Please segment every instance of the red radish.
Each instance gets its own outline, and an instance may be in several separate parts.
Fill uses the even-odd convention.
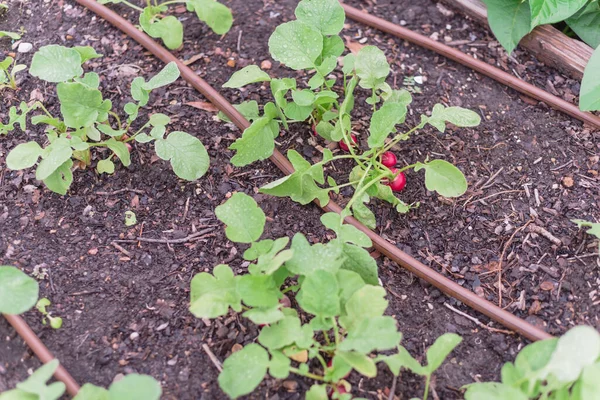
[[[343,151],[347,152],[349,151],[349,147],[348,146],[344,140],[342,140],[338,142],[339,146]],[[355,135],[353,134],[351,134],[351,138],[355,145],[357,143],[357,139]]]
[[[381,159],[382,164],[387,167],[395,167],[396,163],[397,163],[397,159],[394,153],[389,151],[387,151],[382,154]]]
[[[387,185],[390,186],[393,191],[398,192],[402,191],[406,185],[406,177],[404,173],[400,172],[393,181],[388,183]],[[397,169],[392,167],[393,168],[389,168],[391,172],[395,174],[397,173]]]
[[[314,123],[312,126],[312,130],[313,136],[315,136],[316,138],[317,134],[316,126]]]
[[[132,145],[129,143],[125,143],[125,147],[126,146],[129,153],[131,153],[132,149]]]

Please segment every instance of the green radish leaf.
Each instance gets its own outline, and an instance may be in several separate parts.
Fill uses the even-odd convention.
[[[576,14],[566,20],[566,22],[571,29],[585,42],[593,48],[598,48],[600,45],[600,29],[597,28],[600,26],[600,3],[597,1],[591,1]]]
[[[90,126],[96,121],[101,122],[105,121],[112,106],[110,100],[103,100],[101,92],[86,85],[78,82],[72,83],[60,83],[57,87],[57,92],[61,105],[61,114],[63,115],[64,121],[67,127],[78,128]]]
[[[375,350],[389,350],[397,347],[401,339],[401,334],[397,331],[395,318],[386,316],[365,318],[349,331],[346,339],[339,345],[338,349],[342,351],[350,351],[354,350],[362,353],[367,354]]]
[[[345,47],[344,43],[341,37],[336,35],[334,36],[326,36],[323,38],[323,42],[322,59],[326,59],[330,57],[334,57],[337,63],[337,58],[343,54]]]
[[[365,285],[354,292],[345,305],[346,316],[340,317],[340,323],[346,330],[350,331],[357,327],[363,320],[370,318],[383,316],[389,302],[384,298],[386,294],[385,289],[379,286]]]
[[[311,90],[305,89],[303,90],[296,90],[292,91],[292,98],[295,103],[300,106],[312,106],[312,105],[315,100],[315,95]]]
[[[285,116],[290,119],[298,121],[303,121],[307,119],[311,114],[313,110],[313,106],[301,106],[294,102],[292,102],[287,104],[284,110]]]
[[[126,130],[114,130],[110,125],[106,124],[98,124],[96,127],[98,130],[108,136],[112,137],[116,137],[121,136],[126,133]]]
[[[381,108],[380,108],[372,114],[369,130],[368,144],[370,148],[374,148],[381,147],[385,144],[385,140],[389,134],[395,132],[395,127],[396,125],[404,122],[407,114],[407,106],[398,102],[385,102]]]
[[[48,82],[55,83],[68,81],[83,74],[81,54],[76,49],[68,48],[58,45],[50,45],[42,47],[34,54],[29,72],[32,75]]]
[[[354,54],[350,53],[343,57],[343,64],[342,71],[346,76],[352,74],[354,70],[356,57]]]
[[[73,400],[111,400],[109,392],[105,389],[94,385],[89,383],[85,383],[81,388]]]
[[[467,189],[467,182],[462,172],[452,164],[444,160],[433,160],[424,164],[419,162],[414,168],[415,172],[425,168],[425,180],[426,188],[431,191],[436,191],[441,195],[445,197],[458,197],[464,194]]]
[[[155,379],[150,376],[137,374],[129,374],[120,380],[110,385],[108,392],[109,392],[110,400],[131,400],[135,399],[154,400],[159,400],[161,396],[162,392],[161,386]]]
[[[45,149],[42,155],[43,159],[39,164],[36,171],[36,179],[43,180],[47,178],[62,165],[71,158],[73,152],[71,148],[69,140],[64,138],[58,138]]]
[[[100,82],[100,78],[98,74],[94,72],[89,72],[84,75],[84,76],[80,78],[78,77],[74,78],[75,82],[78,82],[86,85],[93,89],[98,89]]]
[[[146,7],[140,15],[139,20],[140,25],[145,32],[150,36],[154,38],[160,38],[169,49],[177,49],[183,44],[183,25],[176,17],[171,16],[160,17],[157,15],[167,10],[167,6],[160,6],[158,7]]]
[[[218,219],[227,226],[225,232],[228,239],[234,242],[241,243],[251,243],[259,239],[263,232],[266,220],[266,216],[253,198],[243,193],[234,193],[226,202],[215,209],[215,213]]]
[[[97,53],[93,47],[89,46],[77,46],[73,47],[73,49],[78,52],[81,58],[81,64],[82,64],[91,59],[99,58],[103,56],[102,54]],[[90,74],[90,73],[89,72],[86,76]],[[96,73],[91,73],[91,74],[95,74]]]
[[[148,121],[152,126],[164,126],[168,125],[171,121],[170,117],[164,114],[160,113],[156,113],[151,115]]]
[[[398,103],[407,106],[412,103],[412,98],[411,94],[407,90],[403,89],[398,90],[394,89],[389,92],[383,93],[382,96],[386,103]]]
[[[377,89],[385,80],[391,71],[385,55],[380,49],[374,46],[365,46],[360,50],[356,56],[354,65],[357,75],[360,79],[359,86],[366,89]]]
[[[331,212],[322,215],[321,220],[322,224],[329,229],[333,230],[341,241],[345,243],[352,243],[362,247],[372,247],[372,240],[363,232],[352,225],[346,224],[342,224],[341,217],[338,213]]]
[[[272,324],[284,318],[285,317],[282,311],[277,306],[270,308],[266,309],[258,308],[254,308],[247,311],[242,314],[245,317],[251,320],[253,323],[258,325],[263,324]]]
[[[259,118],[259,112],[258,103],[254,100],[249,101],[245,101],[239,104],[233,105],[248,121],[253,121]],[[232,122],[223,112],[219,112],[217,115],[220,120],[227,122]]]
[[[334,317],[340,315],[340,302],[338,294],[338,285],[336,277],[330,272],[323,270],[318,270],[307,276],[302,283],[301,288],[297,295],[296,299],[303,310],[311,314],[321,317]]]
[[[109,174],[113,174],[115,170],[115,166],[113,162],[109,159],[104,159],[106,160],[102,160],[98,161],[97,168],[97,172],[100,174],[104,173]]]
[[[376,228],[376,218],[374,214],[365,204],[370,201],[369,195],[365,193],[360,197],[362,198],[354,202],[352,206],[353,216],[364,225],[373,230]]]
[[[142,89],[149,91],[168,85],[174,82],[179,78],[180,74],[179,70],[175,62],[169,62],[160,72],[153,77],[147,82],[143,82],[143,77],[142,80]]]
[[[418,375],[426,375],[425,368],[420,365],[408,352],[404,347],[400,346],[398,348],[398,353],[391,355],[384,355],[377,357],[376,362],[383,361],[394,375],[399,376],[401,368],[405,368]]]
[[[503,400],[507,399],[516,400],[527,400],[530,398],[517,388],[497,382],[487,382],[485,383],[475,383],[467,386],[467,389],[465,393],[465,400]]]
[[[357,291],[366,285],[360,275],[352,271],[344,269],[337,270],[336,276],[340,290],[340,296],[342,315],[347,313],[345,308],[348,301],[356,291]]]
[[[28,112],[33,111],[34,107],[29,108],[25,102],[20,102],[18,110],[16,106],[11,106],[9,110],[9,122],[5,125],[0,122],[0,134],[6,134],[14,129],[14,125],[18,124],[21,130],[24,131],[26,130],[26,117]],[[22,112],[19,116],[19,109]]]
[[[479,125],[481,120],[480,116],[476,113],[470,110],[459,107],[445,107],[440,104],[436,104],[433,108],[431,117],[426,118],[426,122],[437,128],[442,134],[445,130],[446,122],[449,122],[459,127],[474,127]]]
[[[186,2],[188,10],[196,12],[198,19],[204,22],[218,35],[223,35],[229,31],[233,23],[233,17],[230,9],[224,5],[214,0],[189,0]]]
[[[269,372],[271,376],[277,379],[285,379],[289,376],[291,363],[291,360],[281,352],[273,350],[271,353],[272,358],[271,359],[269,367]]]
[[[137,219],[136,214],[132,211],[125,211],[125,218],[124,222],[126,227],[134,226],[136,223],[137,225]]]
[[[243,255],[244,259],[250,261],[256,260],[258,258],[262,255],[268,254],[273,247],[274,241],[270,239],[266,239],[261,241],[255,242],[252,243],[250,248],[245,251]]]
[[[343,8],[337,0],[303,0],[296,6],[295,14],[298,20],[317,29],[323,35],[337,35],[343,28],[345,20],[345,13]]]
[[[360,247],[345,243],[343,245],[343,254],[345,258],[341,268],[358,273],[366,283],[373,285],[379,285],[378,274],[378,269],[376,261],[370,255],[368,251]]]
[[[233,272],[229,266],[221,264],[215,267],[213,271],[214,276],[204,272],[195,275],[190,284],[191,292],[191,298],[189,310],[195,316],[199,318],[215,318],[227,314],[230,306],[235,312],[241,312],[242,309],[240,296],[237,291],[237,284],[240,278],[239,276],[234,276]]]
[[[280,293],[279,288],[271,275],[243,275],[237,282],[237,291],[245,305],[250,307],[267,308],[273,307],[277,305],[281,296]]]
[[[316,129],[316,130],[319,135],[327,140],[332,140],[332,136],[331,135],[333,132],[335,128],[331,123],[322,120],[317,124]]]
[[[33,307],[37,303],[39,289],[37,281],[16,268],[9,266],[0,266],[0,313],[16,315],[24,313]]]
[[[289,237],[283,237],[276,240],[270,250],[265,254],[259,256],[257,264],[248,266],[251,274],[258,275],[260,274],[271,275],[277,271],[284,263],[292,258],[293,254],[293,250],[286,250],[282,251],[289,242]]]
[[[299,348],[305,348],[310,347],[313,337],[313,332],[309,325],[305,325],[301,326],[301,320],[296,316],[287,316],[274,324],[263,328],[258,337],[259,342],[270,350],[278,350],[295,343]]]
[[[374,360],[367,356],[367,355],[356,352],[349,352],[337,351],[336,356],[341,358],[349,365],[358,372],[363,375],[369,378],[374,378],[377,374],[377,370]]]
[[[13,40],[17,40],[21,38],[21,35],[18,34],[14,32],[6,31],[0,31],[0,38],[4,37],[8,37]]]
[[[73,165],[73,161],[69,158],[45,179],[43,181],[46,186],[52,191],[61,195],[65,195],[73,180],[73,175],[71,169]]]
[[[239,167],[247,165],[253,162],[266,159],[272,155],[275,147],[274,138],[279,132],[279,124],[270,117],[266,116],[255,120],[248,128],[244,130],[242,137],[237,139],[229,148],[237,151],[231,162],[232,164]]]
[[[529,5],[529,1],[517,0],[483,0],[487,7],[488,17],[488,21],[493,33],[509,55],[514,50],[521,39],[531,31],[531,13]]]
[[[170,160],[171,165],[176,175],[180,178],[189,181],[197,180],[207,172],[210,161],[208,154],[202,142],[198,139],[185,132],[179,131],[175,131],[168,135],[166,139],[157,139],[155,142],[155,149],[158,156],[164,160]]]
[[[116,141],[113,137],[105,142],[106,146],[113,151],[115,155],[119,158],[123,165],[127,167],[131,164],[130,154],[128,149],[124,142]]]
[[[325,370],[325,381],[330,382],[337,382],[345,378],[352,370],[352,366],[346,362],[343,358],[338,355],[340,352],[338,351],[336,355],[335,354],[331,361],[331,366]]]
[[[585,69],[584,75],[581,86],[580,97],[580,109],[584,111],[593,111],[600,110],[600,45],[594,52]]]
[[[8,155],[6,159],[6,164],[9,169],[18,170],[29,168],[34,165],[42,154],[43,150],[37,142],[32,141],[30,142],[20,144],[13,149]]]
[[[600,380],[597,379],[600,375],[600,363],[596,363],[596,364],[585,367],[581,376],[575,384],[572,392],[573,394],[572,399],[594,399],[600,392]]]
[[[587,231],[588,234],[593,235],[597,238],[600,239],[600,223],[594,223],[587,221],[578,219],[574,219],[570,221],[574,223],[580,228],[590,227]],[[600,242],[599,245],[600,247]]]
[[[336,273],[341,266],[344,260],[342,256],[341,246],[336,242],[332,241],[324,245],[320,243],[311,246],[304,235],[301,233],[296,233],[292,240],[291,248],[293,252],[292,258],[286,262],[285,266],[291,273],[306,276],[314,274],[317,270],[325,270],[331,273]]]
[[[249,65],[238,71],[234,73],[231,77],[223,86],[225,88],[240,88],[249,84],[259,82],[269,81],[271,80],[270,76],[256,65]]]
[[[570,0],[566,1],[560,0],[529,0],[529,4],[531,12],[531,27],[532,29],[539,25],[558,23],[572,16],[586,4],[588,0]]]
[[[295,70],[299,70],[315,68],[315,61],[321,54],[323,46],[323,38],[320,32],[314,28],[299,21],[292,21],[279,25],[269,39],[269,50],[275,60],[278,61]]]
[[[453,333],[447,333],[437,338],[433,345],[427,350],[426,355],[428,365],[424,367],[427,373],[431,374],[440,367],[448,355],[462,342],[462,338],[458,335]]]
[[[313,384],[310,389],[306,394],[305,400],[328,400],[329,398],[328,394],[327,393],[327,385],[323,385]]]
[[[25,382],[17,383],[16,388],[28,394],[35,395],[35,399],[54,400],[58,399],[65,393],[65,384],[61,382],[55,382],[49,385],[46,384],[49,381],[59,365],[59,361],[55,359],[38,368]]]

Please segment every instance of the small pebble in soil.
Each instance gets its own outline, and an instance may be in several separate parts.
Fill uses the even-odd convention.
[[[26,53],[30,52],[33,48],[33,44],[27,42],[23,42],[19,44],[17,50],[20,53]]]

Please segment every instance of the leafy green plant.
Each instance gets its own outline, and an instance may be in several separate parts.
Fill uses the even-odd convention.
[[[587,233],[594,236],[600,240],[600,223],[595,223],[584,220],[576,219],[570,221],[574,223],[580,228],[590,228],[588,229],[587,229]],[[599,243],[599,252],[600,250],[600,241]]]
[[[26,69],[26,65],[20,64],[16,64],[15,60],[11,57],[6,57],[0,64],[0,90],[4,88],[10,88],[14,90],[18,89],[17,88],[16,79],[16,74]]]
[[[6,392],[0,393],[0,400],[32,400],[36,399],[53,400],[59,399],[65,391],[65,385],[61,382],[55,382],[48,385],[47,383],[52,377],[59,365],[59,361],[55,359],[47,363],[38,369],[26,380],[17,384],[15,389]]]
[[[212,273],[199,273],[191,280],[191,295],[190,312],[199,318],[216,318],[228,314],[230,308],[262,327],[256,343],[249,344],[226,359],[217,382],[231,399],[250,393],[261,383],[268,371],[273,378],[284,379],[293,373],[317,381],[305,395],[308,400],[332,399],[351,399],[351,385],[345,378],[353,370],[369,378],[376,376],[378,361],[387,364],[392,372],[398,376],[401,368],[407,368],[426,377],[425,399],[428,392],[431,375],[461,340],[456,334],[449,334],[441,336],[427,352],[428,366],[421,367],[400,344],[402,334],[398,332],[395,319],[384,315],[388,304],[385,289],[379,285],[376,264],[366,249],[372,245],[368,236],[353,226],[343,225],[341,217],[334,213],[323,214],[321,220],[324,225],[336,233],[336,238],[327,243],[310,244],[302,233],[295,234],[288,249],[289,237],[259,240],[264,230],[266,216],[253,199],[242,193],[237,193],[215,210],[217,217],[227,226],[225,232],[228,240],[251,245],[243,254],[245,260],[252,262],[248,267],[249,275],[236,276],[228,265],[217,265]],[[287,296],[294,292],[298,310],[291,308],[291,302]],[[373,356],[376,351],[396,350],[396,354]]]
[[[587,44],[596,49],[585,70],[580,93],[580,108],[585,111],[591,111],[600,110],[600,0],[570,0],[566,1],[552,0],[483,0],[487,7],[489,24],[495,36],[508,53],[512,52],[523,37],[532,31],[536,26],[564,21]]]
[[[38,299],[39,290],[39,286],[36,280],[30,277],[20,270],[11,266],[0,266],[0,313],[15,315],[21,314],[27,311],[33,307]]]
[[[122,4],[130,7],[140,12],[139,21],[142,30],[150,36],[154,38],[160,38],[169,49],[177,49],[183,44],[183,25],[175,16],[169,15],[164,15],[168,10],[168,5],[179,4],[185,4],[188,11],[194,12],[199,20],[205,23],[217,34],[222,35],[228,32],[232,26],[233,20],[231,10],[224,5],[214,0],[168,0],[160,3],[156,0],[146,0],[146,7],[142,8],[126,0],[96,0],[102,4]]]
[[[597,399],[600,392],[600,335],[594,328],[587,326],[579,326],[571,329],[561,337],[535,342],[523,348],[516,358],[514,363],[506,363],[503,367],[501,373],[501,382],[475,383],[467,386],[465,400],[492,400],[497,399],[526,400],[530,399],[575,400],[592,400]]]
[[[126,117],[122,118],[114,111],[111,100],[104,99],[99,88],[100,76],[93,72],[83,73],[82,64],[89,59],[102,57],[90,47],[80,47],[68,48],[56,45],[43,46],[34,54],[30,70],[32,75],[51,83],[58,83],[57,92],[62,118],[53,115],[39,102],[29,104],[22,102],[18,108],[14,106],[9,109],[9,122],[5,125],[0,122],[0,134],[6,134],[18,126],[25,132],[28,113],[40,109],[44,114],[32,116],[31,123],[35,125],[42,124],[46,126],[47,143],[42,147],[35,141],[19,144],[8,155],[6,160],[8,168],[15,170],[28,169],[37,163],[36,179],[41,180],[50,190],[65,195],[72,182],[74,159],[83,169],[92,163],[91,148],[98,148],[106,157],[96,164],[96,172],[112,174],[116,168],[113,159],[119,159],[124,166],[130,166],[131,142],[146,143],[153,142],[156,153],[161,159],[169,161],[176,175],[181,178],[190,181],[196,180],[205,174],[209,165],[209,157],[205,148],[199,140],[185,132],[175,131],[165,137],[166,127],[171,121],[167,115],[158,113],[150,115],[144,125],[132,127],[138,118],[140,109],[148,104],[151,91],[174,82],[179,76],[179,71],[175,63],[171,63],[147,82],[140,76],[131,82],[131,96],[133,100],[123,106]]]
[[[315,134],[326,140],[339,142],[341,148],[350,154],[334,155],[328,148],[323,149],[323,160],[312,165],[293,149],[286,153],[295,170],[294,174],[263,186],[261,192],[277,196],[289,196],[293,200],[305,205],[317,198],[323,206],[329,201],[329,194],[347,186],[354,186],[355,192],[348,208],[357,218],[370,227],[374,227],[375,217],[365,205],[374,197],[391,203],[398,212],[406,212],[412,207],[394,196],[390,183],[404,178],[404,170],[425,170],[425,183],[427,188],[447,197],[461,196],[467,190],[467,182],[461,171],[445,160],[427,160],[396,169],[383,164],[381,158],[399,142],[408,140],[413,133],[429,124],[444,133],[446,122],[463,127],[477,126],[480,122],[478,114],[469,110],[436,104],[429,116],[422,115],[419,125],[398,134],[395,126],[405,122],[408,106],[413,99],[406,90],[393,90],[386,82],[390,67],[383,52],[375,46],[365,46],[356,56],[349,54],[344,57],[343,84],[338,87],[330,74],[337,66],[337,60],[344,51],[344,44],[339,35],[345,20],[344,10],[336,0],[311,1],[302,0],[296,8],[297,20],[285,23],[277,27],[269,40],[269,48],[273,58],[293,69],[314,73],[308,82],[308,88],[299,88],[295,78],[274,79],[255,65],[248,66],[237,72],[223,86],[227,88],[239,88],[252,83],[269,82],[274,101],[264,105],[261,116],[256,101],[243,102],[235,107],[253,124],[229,147],[237,152],[230,161],[237,166],[243,166],[258,160],[266,159],[273,153],[280,126],[309,121]],[[354,92],[358,86],[370,92],[367,102],[373,109],[367,140],[368,149],[362,151],[353,132],[351,115],[355,102]],[[319,186],[325,184],[324,167],[328,164],[341,159],[353,159],[357,165],[350,172],[348,182],[338,185],[331,177],[327,178],[328,187]],[[405,184],[396,186],[401,191]],[[342,101],[338,92],[344,92]]]
[[[42,322],[45,326],[48,320],[50,326],[54,329],[60,329],[62,326],[62,318],[58,317],[53,317],[51,313],[45,309],[51,305],[50,299],[45,298],[41,298],[36,304],[36,308],[43,316]]]

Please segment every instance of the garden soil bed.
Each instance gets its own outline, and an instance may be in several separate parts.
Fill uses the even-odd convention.
[[[33,171],[15,172],[5,169],[6,152],[27,139],[43,140],[43,132],[33,126],[0,138],[0,264],[17,265],[29,273],[42,272],[41,293],[53,302],[51,310],[65,320],[58,332],[42,325],[40,315],[32,311],[23,316],[79,383],[109,384],[121,374],[136,372],[152,375],[162,382],[165,399],[225,399],[216,382],[218,371],[202,348],[205,343],[221,361],[227,357],[236,343],[245,344],[256,340],[257,328],[233,315],[211,322],[195,319],[187,310],[191,276],[221,263],[229,263],[238,274],[246,271],[239,251],[226,238],[213,210],[236,190],[253,195],[269,216],[265,238],[304,232],[315,243],[332,235],[319,222],[320,210],[314,205],[302,207],[288,200],[255,194],[260,186],[282,175],[268,160],[242,169],[231,167],[229,145],[240,132],[215,120],[215,112],[196,109],[185,103],[207,101],[181,81],[154,94],[145,112],[164,112],[173,118],[170,130],[185,130],[203,140],[212,159],[208,175],[194,183],[179,182],[167,165],[141,144],[136,145],[131,168],[119,167],[113,176],[98,176],[94,170],[77,171],[68,196],[52,194],[35,181]],[[600,286],[595,243],[568,220],[574,218],[599,219],[599,133],[444,58],[348,20],[344,32],[350,45],[375,44],[384,49],[392,66],[391,86],[402,88],[406,77],[416,77],[421,94],[415,94],[409,124],[438,102],[470,108],[482,113],[483,125],[474,129],[449,129],[444,135],[427,128],[396,151],[402,164],[430,158],[445,158],[461,167],[471,185],[469,193],[452,202],[425,191],[422,175],[411,173],[403,199],[408,202],[421,201],[421,208],[399,216],[387,206],[376,202],[377,232],[403,250],[493,302],[497,302],[497,267],[503,248],[507,247],[503,276],[503,307],[558,336],[575,324],[587,323],[599,328],[596,294]],[[418,280],[387,259],[379,257],[380,277],[389,293],[389,314],[397,316],[405,347],[418,358],[437,336],[448,331],[462,334],[464,341],[437,374],[434,387],[440,399],[461,398],[459,387],[472,381],[498,379],[502,363],[513,359],[525,342],[520,337],[487,331],[445,307],[445,302],[487,323],[486,319]],[[163,66],[135,43],[73,2],[51,0],[42,2],[12,1],[8,14],[0,19],[0,30],[27,30],[22,40],[33,44],[34,51],[46,44],[91,45],[106,56],[85,65],[101,75],[103,92],[118,108],[127,102],[128,84],[138,74],[149,77]],[[233,29],[221,39],[185,12],[178,14],[186,25],[184,49],[175,53],[218,89],[237,68],[269,59],[272,75],[302,77],[270,60],[266,42],[275,26],[293,17],[294,1],[225,1],[236,17]],[[579,85],[518,51],[509,59],[484,29],[457,15],[441,11],[433,1],[381,0],[376,3],[349,3],[446,42],[470,41],[461,48],[572,101]],[[40,364],[4,320],[0,320],[0,392],[12,387]],[[0,112],[4,120],[9,106],[41,97],[52,112],[59,113],[54,88],[22,72],[18,92],[3,91]],[[311,382],[290,377],[287,382],[268,380],[250,398],[301,399]],[[394,377],[382,366],[377,379],[363,380],[357,375],[350,376],[356,396],[386,399]],[[306,128],[296,128],[277,139],[283,148],[294,148],[309,158],[320,155]],[[120,243],[125,252],[110,244],[115,240],[137,238],[181,238],[206,228],[206,234],[199,240],[182,244]],[[422,394],[422,380],[405,372],[397,383],[398,398],[407,399]],[[257,85],[246,91],[222,91],[234,103],[248,99],[269,101],[268,90]],[[363,144],[368,120],[365,93],[359,93],[356,130]],[[526,229],[515,234],[530,219],[560,240],[560,245]],[[124,211],[135,211],[139,224],[129,228],[124,225]],[[340,163],[329,173],[343,180],[350,165]],[[114,8],[133,21],[137,16],[124,7]],[[32,53],[18,55],[18,61],[29,65]],[[3,54],[13,50],[5,38],[0,43]],[[342,193],[336,200],[343,204],[349,193]]]

